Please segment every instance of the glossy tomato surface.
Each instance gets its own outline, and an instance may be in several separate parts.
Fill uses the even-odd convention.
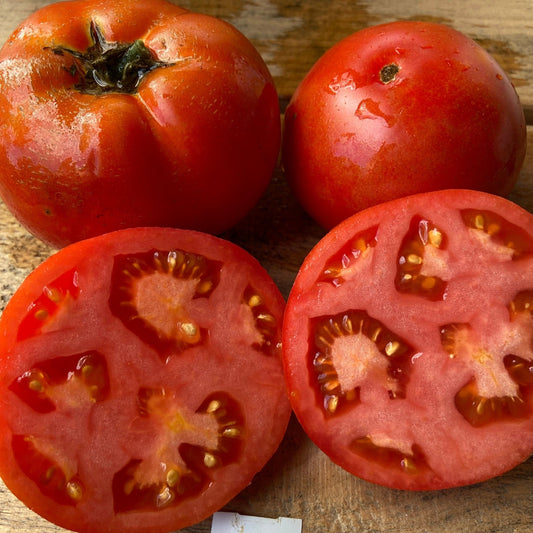
[[[465,35],[447,26],[433,23],[405,21],[366,28],[344,39],[324,54],[301,82],[289,103],[285,116],[283,163],[293,191],[309,214],[324,227],[329,228],[361,209],[402,196],[439,189],[454,188],[476,189],[505,196],[509,194],[517,178],[525,156],[526,134],[524,114],[515,90],[505,73],[485,50]]]
[[[164,0],[76,0],[50,4],[35,12],[19,26],[0,51],[0,195],[19,220],[36,236],[57,247],[94,235],[131,226],[169,226],[219,233],[235,224],[253,207],[268,185],[278,157],[281,131],[277,93],[267,66],[249,40],[229,24],[213,17],[190,12]]]
[[[26,279],[7,305],[0,322],[0,474],[6,485],[31,509],[64,528],[82,532],[171,532],[205,519],[245,488],[276,450],[284,434],[291,411],[283,380],[280,339],[284,301],[275,284],[255,259],[236,245],[209,235],[178,229],[139,228],[123,230],[70,245],[48,259]]]
[[[533,454],[533,216],[508,200],[477,191],[449,190],[421,194],[385,203],[354,215],[329,232],[306,257],[290,294],[284,320],[283,344],[286,378],[294,411],[308,435],[335,462],[358,477],[389,487],[414,490],[439,489],[475,483],[502,474]]]

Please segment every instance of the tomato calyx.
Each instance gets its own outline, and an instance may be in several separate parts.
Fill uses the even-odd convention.
[[[90,33],[93,44],[84,53],[61,46],[52,48],[53,53],[60,55],[69,54],[76,60],[71,69],[72,76],[78,76],[80,81],[75,87],[82,93],[99,95],[112,92],[135,94],[139,85],[146,74],[157,68],[170,66],[173,64],[157,60],[151,50],[140,39],[131,43],[115,42],[107,41],[101,29],[95,22],[91,20]]]

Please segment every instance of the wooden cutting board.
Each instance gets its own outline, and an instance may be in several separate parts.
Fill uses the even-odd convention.
[[[274,518],[284,516],[303,519],[303,533],[338,533],[373,532],[528,533],[533,531],[533,458],[501,477],[478,485],[444,491],[416,493],[389,490],[357,479],[333,464],[307,437],[293,418],[280,449],[248,488],[226,506],[226,510]],[[473,37],[495,56],[514,82],[523,104],[528,122],[528,155],[519,181],[512,195],[513,200],[533,213],[533,0],[451,0],[447,2],[436,0],[375,0],[361,1],[339,0],[308,0],[302,3],[291,0],[185,0],[177,3],[191,9],[224,18],[236,26],[252,40],[269,65],[277,83],[282,111],[302,77],[323,52],[343,37],[365,26],[398,19],[424,19],[447,23]],[[277,168],[270,187],[261,202],[245,220],[225,236],[244,247],[260,260],[286,297],[304,256],[324,233],[299,207],[287,188],[282,171]],[[0,312],[27,274],[54,251],[27,234],[0,203]],[[38,517],[17,500],[0,481],[0,533],[57,533],[63,530]],[[32,0],[0,0],[0,41],[4,42],[18,23],[36,9],[51,2]],[[183,531],[190,533],[210,532],[210,519]]]

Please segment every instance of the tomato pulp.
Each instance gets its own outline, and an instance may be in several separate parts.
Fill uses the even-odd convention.
[[[505,196],[511,192],[525,157],[526,143],[526,127],[524,113],[515,89],[506,74],[488,53],[467,36],[445,25],[413,21],[400,21],[367,28],[353,34],[335,45],[320,58],[298,86],[286,110],[283,155],[283,164],[291,187],[302,205],[315,220],[328,229],[361,209],[402,196],[439,189],[456,188],[480,190]]]
[[[0,472],[6,484],[28,507],[64,528],[82,532],[168,532],[205,519],[245,488],[276,450],[284,434],[291,411],[283,381],[280,342],[284,301],[277,287],[255,259],[235,245],[210,235],[175,229],[139,228],[123,230],[70,245],[44,262],[24,282],[9,302],[0,320]]]
[[[285,373],[293,409],[308,435],[332,460],[359,477],[389,487],[416,490],[439,489],[475,483],[501,474],[528,458],[533,452],[533,216],[507,199],[477,191],[449,190],[410,196],[376,206],[352,216],[328,233],[306,257],[288,299],[283,328],[283,345]]]
[[[218,234],[234,225],[250,211],[268,186],[278,156],[281,132],[277,92],[268,68],[249,40],[231,25],[213,17],[190,12],[164,0],[76,0],[46,5],[22,22],[0,51],[0,196],[19,220],[37,237],[56,247],[102,233],[133,226],[181,227]]]

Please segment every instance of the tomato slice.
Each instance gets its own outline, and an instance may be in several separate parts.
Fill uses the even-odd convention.
[[[400,489],[427,490],[472,484],[504,473],[533,454],[533,216],[508,200],[481,192],[449,190],[412,196],[370,208],[350,218],[329,232],[311,251],[299,271],[288,300],[283,329],[283,353],[286,379],[293,408],[307,434],[332,460],[355,475],[372,482]]]
[[[284,434],[291,411],[284,384],[281,357],[281,330],[285,301],[267,272],[246,252],[228,241],[193,231],[138,227],[71,244],[48,259],[25,280],[6,308],[0,320],[0,473],[7,486],[31,509],[64,528],[82,532],[164,532],[182,528],[205,519],[245,488],[276,450]]]

